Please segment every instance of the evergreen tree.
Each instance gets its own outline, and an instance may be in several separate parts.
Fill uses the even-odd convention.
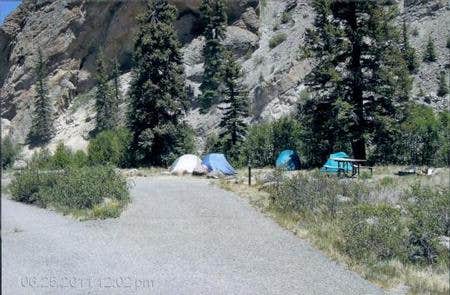
[[[224,88],[223,92],[225,107],[223,108],[224,112],[220,125],[223,129],[221,136],[224,140],[224,149],[236,153],[236,149],[245,136],[247,126],[244,120],[248,115],[248,92],[242,84],[241,81],[243,74],[239,64],[230,52],[225,53],[224,80]]]
[[[303,48],[303,57],[316,59],[317,63],[306,77],[306,83],[315,95],[314,99],[307,102],[300,108],[300,119],[304,126],[313,128],[315,137],[311,144],[311,153],[321,153],[320,163],[324,160],[325,155],[334,149],[351,146],[354,158],[366,158],[366,142],[368,138],[378,146],[388,147],[394,136],[392,126],[401,118],[404,102],[408,100],[411,82],[407,66],[402,57],[399,31],[394,25],[397,11],[395,6],[388,4],[381,5],[373,1],[348,1],[314,0],[313,5],[316,13],[314,28],[307,31],[305,48]],[[312,164],[319,164],[319,159],[315,156]]]
[[[114,59],[112,72],[113,88],[113,95],[114,99],[117,103],[117,108],[118,106],[118,105],[121,101],[120,84],[119,80],[120,74],[120,68],[119,61],[118,63],[117,59]]]
[[[403,21],[402,32],[402,38],[403,40],[401,49],[402,51],[403,58],[407,64],[409,72],[412,73],[416,73],[419,66],[415,50],[409,43],[408,28],[405,21]]]
[[[97,85],[96,98],[96,123],[97,121],[96,131],[99,132],[106,130],[110,130],[117,127],[117,121],[118,103],[108,82],[109,78],[107,71],[107,67],[104,55],[102,50],[100,50],[97,57],[96,64],[96,81]]]
[[[445,71],[443,71],[440,73],[439,82],[439,86],[437,94],[438,96],[442,97],[446,96],[449,92],[447,81],[447,76]]]
[[[38,55],[38,59],[35,67],[36,81],[36,96],[34,104],[34,110],[32,116],[32,125],[28,134],[28,142],[32,145],[40,145],[48,143],[52,137],[54,132],[52,108],[49,96],[48,95],[47,80],[46,82],[47,75],[46,66],[42,51],[39,48]]]
[[[214,104],[219,102],[219,88],[221,83],[223,72],[224,47],[221,43],[225,37],[227,18],[224,2],[223,0],[204,0],[200,8],[202,15],[204,28],[205,44],[203,49],[203,53],[205,61],[204,66],[204,71],[202,83],[200,86],[202,93],[199,97],[201,110],[205,112]]]
[[[180,123],[180,119],[187,107],[187,103],[182,58],[180,51],[180,44],[173,26],[176,19],[176,9],[165,0],[147,1],[145,12],[139,19],[139,28],[134,49],[134,58],[133,77],[130,89],[130,100],[128,116],[128,124],[133,135],[130,151],[134,158],[134,164],[147,165],[159,165],[166,164],[183,151],[183,145],[188,134],[185,124]]]
[[[429,62],[433,62],[437,60],[434,43],[432,39],[431,35],[430,35],[427,43],[423,58],[424,61]]]

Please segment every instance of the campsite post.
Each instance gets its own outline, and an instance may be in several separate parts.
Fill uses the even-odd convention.
[[[248,186],[251,186],[251,164],[250,155],[248,155]]]

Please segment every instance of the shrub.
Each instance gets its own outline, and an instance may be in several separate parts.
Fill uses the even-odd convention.
[[[88,156],[89,162],[93,165],[106,165],[108,164],[118,166],[124,166],[127,158],[126,155],[127,149],[131,140],[131,135],[128,130],[124,129],[119,129],[115,130],[110,130],[101,132],[92,140],[90,142],[88,146]]]
[[[42,197],[46,203],[50,203],[62,208],[79,209],[91,209],[96,205],[100,204],[105,199],[109,199],[121,201],[125,201],[128,197],[128,193],[126,181],[123,177],[116,173],[112,167],[86,167],[82,169],[72,168],[61,174],[54,174],[56,179],[55,184],[50,187],[45,187],[42,192]]]
[[[97,166],[99,167],[70,168],[64,171],[40,171],[35,168],[25,170],[16,174],[10,185],[11,194],[13,199],[21,202],[30,203],[35,203],[41,206],[45,207],[50,205],[62,210],[92,209],[107,199],[115,201],[124,204],[129,201],[127,181],[111,167]]]
[[[449,235],[450,227],[450,222],[448,218],[448,212],[450,196],[450,188],[440,188],[422,187],[415,184],[405,195],[403,201],[408,221],[408,228],[410,233],[408,250],[410,259],[415,262],[423,262],[430,263],[435,262],[439,251],[439,245],[437,240],[439,236]]]
[[[87,155],[84,151],[80,150],[78,150],[73,154],[72,159],[72,163],[73,167],[80,168],[85,167],[89,165],[89,160]]]
[[[277,157],[280,152],[286,149],[299,150],[301,143],[300,139],[301,137],[301,127],[298,121],[290,117],[283,117],[273,122],[272,129],[273,127],[273,139],[274,153],[274,157]]]
[[[269,47],[272,49],[276,47],[282,43],[287,39],[287,35],[284,33],[279,33],[275,35],[269,40]]]
[[[62,143],[59,143],[53,155],[50,159],[50,161],[49,166],[53,169],[63,169],[67,167],[71,167],[73,164],[73,155],[71,150],[66,146]]]
[[[249,155],[251,158],[251,166],[256,167],[272,166],[274,163],[274,155],[273,132],[272,125],[269,123],[263,123],[250,127],[244,144],[243,153],[245,155]]]
[[[55,183],[55,178],[50,175],[49,173],[41,172],[34,168],[30,168],[16,173],[14,177],[9,186],[9,189],[13,200],[25,203],[35,203],[41,206],[45,206],[46,205],[42,198],[42,189],[46,187],[52,187]]]
[[[281,19],[281,23],[284,24],[285,24],[291,21],[292,20],[292,16],[290,12],[288,11],[284,11],[282,14]]]
[[[408,109],[406,118],[400,126],[400,138],[396,140],[398,148],[394,151],[401,160],[402,163],[426,165],[430,165],[436,162],[436,153],[440,144],[439,141],[439,125],[436,116],[431,108],[423,106],[413,105]]]
[[[343,214],[341,223],[343,235],[343,250],[351,257],[358,260],[365,260],[369,261],[373,258],[378,259],[388,259],[394,257],[404,257],[404,239],[406,231],[401,222],[399,210],[386,204],[381,204],[373,205],[363,204],[353,207],[349,207],[347,211]]]
[[[437,93],[437,95],[441,97],[445,97],[449,92],[449,89],[447,81],[447,75],[445,71],[443,71],[440,73],[439,80],[439,87]]]
[[[47,148],[45,148],[38,151],[34,152],[29,163],[30,167],[43,169],[49,169],[51,164],[51,160],[52,156],[50,152]]]
[[[274,205],[283,211],[301,212],[305,215],[317,216],[318,215],[335,216],[344,205],[348,203],[358,203],[368,191],[360,183],[356,182],[349,183],[340,181],[339,179],[327,176],[320,173],[311,176],[299,174],[289,178],[278,177],[275,182],[279,184],[270,189],[271,199]]]
[[[2,169],[4,169],[12,166],[17,157],[20,152],[20,149],[18,145],[13,144],[10,137],[6,135],[1,141],[1,165]]]

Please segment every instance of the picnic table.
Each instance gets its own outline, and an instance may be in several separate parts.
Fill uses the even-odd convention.
[[[347,177],[352,177],[356,175],[358,175],[359,177],[360,169],[362,164],[366,163],[366,160],[361,159],[341,158],[334,158],[333,160],[337,162],[338,166],[338,177],[342,174]],[[351,175],[349,175],[348,171],[350,170],[348,165],[351,165]],[[369,168],[372,174],[372,170],[369,166]]]

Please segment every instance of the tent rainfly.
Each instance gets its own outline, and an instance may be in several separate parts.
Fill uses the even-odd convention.
[[[169,170],[171,174],[183,175],[184,174],[191,174],[195,172],[200,172],[205,170],[206,169],[202,166],[202,162],[201,160],[198,156],[190,154],[187,154],[180,157],[170,166]]]
[[[208,154],[203,157],[202,164],[208,168],[209,172],[215,171],[216,172],[220,172],[224,174],[225,175],[232,175],[236,174],[236,172],[226,159],[224,155],[225,154],[215,153],[210,153],[212,154]]]

